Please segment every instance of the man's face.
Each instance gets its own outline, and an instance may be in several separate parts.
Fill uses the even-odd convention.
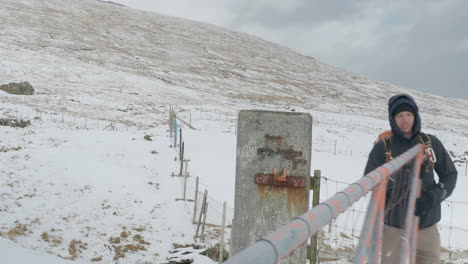
[[[395,122],[398,127],[402,132],[404,136],[411,136],[415,117],[413,113],[408,111],[404,111],[399,113],[394,117]]]

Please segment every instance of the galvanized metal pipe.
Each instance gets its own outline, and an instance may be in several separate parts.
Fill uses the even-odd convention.
[[[392,174],[416,157],[424,148],[419,144],[403,154],[366,175],[329,199],[313,208],[302,215],[294,219],[288,224],[280,228],[276,231],[270,234],[265,238],[261,239],[251,246],[241,251],[226,261],[225,264],[268,264],[277,263],[298,248],[307,243],[307,239],[326,225],[334,218],[371,190],[381,181],[383,177],[387,177]]]
[[[416,200],[416,198],[420,196],[421,190],[420,168],[422,161],[422,153],[419,153],[417,157],[414,159],[413,166],[412,180],[405,222],[406,224],[404,231],[404,236],[402,241],[402,245],[400,259],[400,264],[404,264],[415,263],[416,259],[415,255],[417,244],[417,232],[419,224],[419,218],[414,215]]]

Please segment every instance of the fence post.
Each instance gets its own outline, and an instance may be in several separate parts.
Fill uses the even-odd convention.
[[[200,227],[202,216],[205,210],[207,195],[208,191],[206,189],[204,192],[204,195],[201,208],[197,225],[197,229],[196,231],[195,238],[198,237],[198,234]]]
[[[182,154],[182,142],[183,144],[182,135],[182,128],[179,128],[179,142],[180,154]]]
[[[170,138],[172,139],[173,135],[173,113],[172,106],[170,106],[169,113],[169,118],[168,122],[170,134]]]
[[[334,155],[336,156],[337,142],[337,140],[335,140],[334,151]]]
[[[183,170],[184,154],[184,142],[182,142],[181,150],[180,163],[180,170],[179,175],[182,175]]]
[[[176,148],[177,144],[177,121],[174,117],[174,148]]]
[[[204,213],[203,220],[202,228],[200,236],[202,241],[204,240],[203,238],[203,234],[205,229],[206,221],[208,206],[208,204],[205,199]]]
[[[226,201],[224,201],[223,206],[222,224],[221,237],[220,245],[219,256],[219,263],[222,263],[223,259],[224,249],[224,240],[225,226],[226,214],[226,210],[227,204],[226,206]]]
[[[188,162],[191,160],[184,159],[185,166],[184,167],[184,174],[187,178],[189,176],[188,171]]]
[[[183,195],[183,201],[186,201],[186,193],[187,179],[187,175],[184,175],[184,180]]]
[[[321,171],[319,170],[314,170],[314,176],[311,182],[312,187],[313,191],[313,207],[314,207],[319,204],[320,196]],[[311,238],[311,252],[309,262],[310,260],[310,264],[317,264],[318,262],[318,237],[320,233],[320,231],[313,236]]]
[[[198,196],[198,186],[199,178],[197,175],[196,182],[195,193],[194,202],[194,206],[193,221],[192,221],[194,225],[196,222],[196,216],[197,206],[198,200],[197,202]]]

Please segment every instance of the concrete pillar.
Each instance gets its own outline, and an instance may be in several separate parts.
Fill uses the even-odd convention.
[[[281,112],[250,110],[244,110],[239,112],[237,135],[237,155],[235,193],[235,206],[230,251],[231,256],[242,250],[308,210],[309,206],[309,199],[311,148],[312,118],[306,113]],[[280,263],[297,264],[306,263],[307,250],[305,245]],[[259,184],[255,182],[256,175],[267,175],[271,175],[271,181],[265,184]],[[299,177],[303,177],[302,187],[291,187],[291,180],[302,181]],[[273,181],[275,167],[278,175],[277,181]],[[286,168],[286,182],[281,176]]]

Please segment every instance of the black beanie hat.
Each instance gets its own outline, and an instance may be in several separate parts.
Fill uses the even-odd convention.
[[[415,112],[415,109],[410,105],[406,103],[403,103],[399,105],[393,110],[392,115],[393,119],[398,113],[405,111],[407,111],[413,113],[414,116]]]

